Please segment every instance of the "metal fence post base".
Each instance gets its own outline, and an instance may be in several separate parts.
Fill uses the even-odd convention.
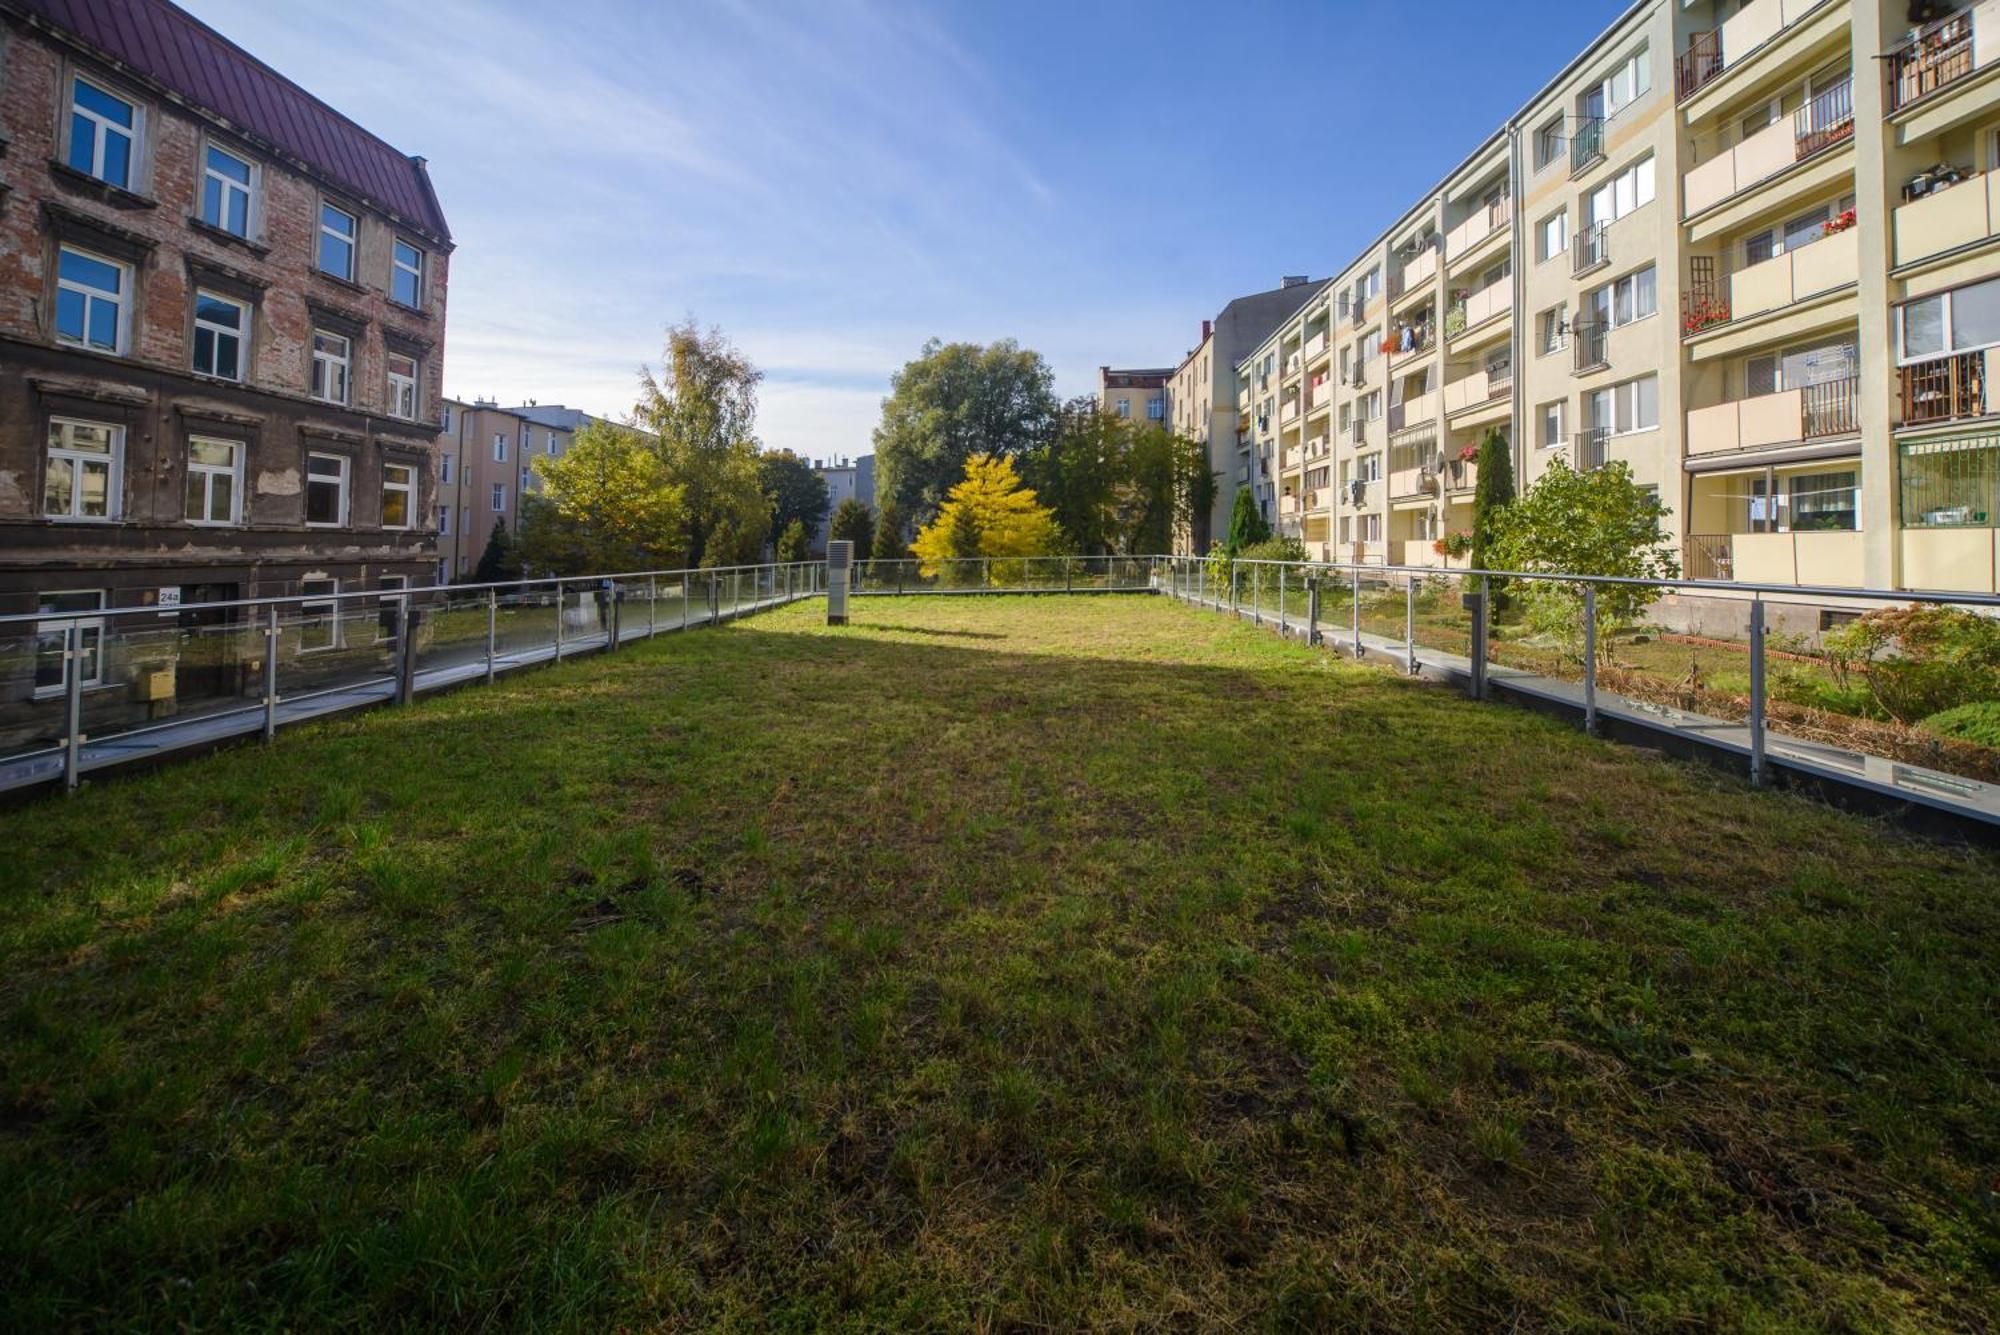
[[[1585,585],[1583,600],[1583,678],[1584,726],[1586,733],[1594,735],[1597,731],[1596,676],[1597,637],[1596,598],[1595,585]]]
[[[1416,654],[1415,625],[1416,597],[1417,580],[1415,576],[1407,576],[1406,581],[1406,668],[1408,675],[1415,676],[1419,674],[1420,668]]]
[[[1357,661],[1361,660],[1364,656],[1361,627],[1361,572],[1357,569],[1353,572],[1351,617],[1352,633],[1352,652]]]
[[[497,594],[497,589],[489,588],[487,592],[487,619],[485,673],[485,681],[489,685],[494,681],[496,670]]]
[[[1765,710],[1766,675],[1765,648],[1765,605],[1761,598],[1751,603],[1749,628],[1750,654],[1750,696],[1748,725],[1750,733],[1750,777],[1753,785],[1761,787],[1767,780]]]
[[[1487,577],[1481,576],[1480,593],[1464,596],[1472,616],[1470,655],[1470,694],[1473,699],[1486,699],[1487,688],[1488,618],[1490,606],[1487,593]]]
[[[264,630],[265,639],[263,673],[263,713],[262,736],[264,742],[269,743],[275,738],[278,692],[279,615],[277,605],[273,604],[269,609]]]
[[[414,635],[415,621],[408,596],[404,595],[397,603],[397,649],[398,653],[397,698],[399,705],[408,706],[413,700],[416,655],[414,649]]]
[[[1306,640],[1309,647],[1317,647],[1323,642],[1319,625],[1321,604],[1321,579],[1316,576],[1308,576],[1306,581],[1308,594],[1307,607],[1307,629]]]
[[[80,749],[84,740],[81,716],[81,681],[83,668],[82,625],[73,621],[65,630],[64,665],[65,669],[64,780],[66,793],[74,794],[80,783]]]
[[[555,658],[558,663],[562,661],[564,653],[565,628],[564,624],[566,612],[563,581],[558,580],[556,586],[555,609]]]

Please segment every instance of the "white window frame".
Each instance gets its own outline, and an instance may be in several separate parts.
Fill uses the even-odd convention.
[[[382,528],[394,530],[408,530],[415,526],[418,495],[418,478],[416,465],[385,461],[382,466]],[[389,499],[391,492],[401,492],[404,498],[404,522],[399,524],[388,523]],[[403,480],[391,481],[392,475],[398,473],[403,474]]]
[[[241,524],[245,451],[244,442],[191,434],[188,440],[187,472],[183,503],[183,517],[190,525],[206,527],[233,527]],[[214,479],[225,475],[230,481],[230,498],[227,516],[220,518],[213,517]],[[196,461],[195,450],[196,445],[223,446],[231,451],[231,463],[225,466]],[[186,493],[198,484],[201,489],[203,518],[186,518]]]
[[[1538,443],[1544,448],[1553,449],[1562,447],[1567,441],[1567,401],[1560,399],[1540,404],[1537,415],[1537,433],[1543,437]],[[1552,418],[1554,429],[1552,433],[1548,430]]]
[[[390,350],[385,357],[385,372],[387,384],[387,410],[389,415],[403,420],[417,420],[419,416],[418,388],[421,376],[421,364],[418,358]],[[395,368],[399,360],[409,363],[409,375],[400,375]]]
[[[318,272],[350,282],[355,282],[359,256],[359,215],[322,198],[319,202],[315,240],[314,267]],[[348,270],[345,274],[325,267],[325,240],[330,237],[345,242],[348,248]],[[327,212],[332,212],[348,220],[349,229],[344,233],[328,225]]]
[[[494,462],[504,463],[507,459],[507,439],[505,433],[495,432],[493,438],[493,456]]]
[[[105,651],[104,634],[107,621],[102,616],[90,617],[87,608],[65,613],[41,607],[42,601],[66,597],[91,596],[96,599],[96,610],[102,612],[106,603],[106,591],[101,589],[59,589],[42,591],[38,595],[37,615],[50,619],[37,623],[37,659],[41,653],[41,641],[46,638],[55,640],[57,652],[67,652],[67,629],[73,624],[80,628],[92,675],[79,679],[79,688],[85,690],[103,687]],[[71,663],[65,657],[60,681],[49,685],[35,685],[32,694],[35,699],[59,698],[67,694]]]
[[[311,528],[337,529],[347,527],[350,514],[352,479],[352,460],[345,454],[315,451],[307,453],[303,496],[305,503],[305,526]],[[337,517],[334,521],[311,520],[311,494],[316,479],[311,467],[315,460],[332,460],[340,466],[337,477],[330,479],[321,474],[317,480],[318,485],[337,484]]]
[[[441,536],[451,536],[452,530],[453,511],[449,505],[439,505],[435,507],[436,513],[436,532]]]
[[[439,457],[439,474],[438,481],[441,486],[450,484],[452,479],[453,456],[448,453],[441,453]]]
[[[312,369],[309,390],[311,397],[323,402],[346,406],[352,399],[353,341],[349,336],[321,328],[313,328],[311,349]],[[322,338],[338,341],[344,351],[338,356],[322,350],[318,343]],[[330,393],[333,368],[339,370],[341,394],[337,397]]]
[[[67,243],[58,245],[56,272],[59,308],[61,291],[75,292],[84,302],[83,337],[73,338],[65,335],[56,324],[57,313],[51,312],[51,326],[57,342],[64,345],[121,356],[128,353],[134,286],[134,270],[131,264]],[[120,285],[116,296],[107,296],[102,290],[61,276],[62,255],[70,253],[88,260],[113,267],[120,274]],[[89,341],[93,303],[109,302],[116,310],[114,346],[106,350]]]
[[[299,593],[307,599],[297,604],[299,640],[297,653],[301,656],[341,649],[344,640],[339,601],[340,580],[319,575],[301,579]],[[315,618],[323,615],[325,619],[326,643],[308,644],[308,631],[313,628]],[[307,586],[324,585],[323,591]],[[323,614],[313,609],[325,608]]]
[[[1553,213],[1544,217],[1537,226],[1537,263],[1546,263],[1568,254],[1570,237],[1569,230],[1569,211],[1566,204]],[[1555,225],[1557,240],[1550,246],[1549,232],[1551,223]]]
[[[51,417],[49,421],[43,456],[44,472],[40,511],[43,518],[66,523],[102,524],[119,522],[122,517],[122,468],[125,433],[124,425],[66,417]],[[106,514],[99,516],[79,513],[85,488],[81,484],[81,477],[86,464],[106,466]],[[70,464],[72,477],[69,512],[56,515],[48,510],[48,474],[52,463],[59,458]],[[72,436],[71,428],[77,427],[106,430],[110,433],[107,454],[75,449],[66,443]]]
[[[1658,314],[1658,284],[1657,265],[1649,263],[1589,290],[1585,295],[1583,309],[1594,319],[1608,328],[1621,328],[1652,318]],[[1652,308],[1643,314],[1637,314],[1637,296],[1640,290],[1639,278],[1649,272],[1653,274],[1652,289]],[[1630,284],[1632,313],[1621,319],[1619,315],[1619,286]],[[1598,317],[1600,293],[1603,297],[1602,318]]]
[[[1634,51],[1606,74],[1599,84],[1604,119],[1608,120],[1624,112],[1645,98],[1651,90],[1651,69],[1649,44],[1641,43]],[[1622,77],[1629,90],[1622,101],[1615,100],[1615,92]]]
[[[197,288],[195,294],[194,338],[190,340],[190,366],[195,373],[240,384],[247,379],[247,355],[252,312],[249,303],[210,290]],[[225,376],[213,368],[219,364],[219,357],[212,358],[210,367],[205,369],[199,365],[199,336],[204,330],[211,335],[214,347],[219,354],[221,339],[235,340],[237,375]],[[233,330],[204,319],[199,311],[203,298],[235,308],[239,317],[238,329]]]
[[[392,241],[392,261],[390,299],[410,309],[422,310],[425,294],[425,283],[426,253],[421,247],[396,234]],[[396,295],[397,279],[404,274],[411,275],[415,288],[414,300],[406,302]],[[401,251],[407,249],[417,257],[414,264],[404,262]]]
[[[498,514],[506,513],[508,483],[502,482],[493,482],[491,486],[491,498],[492,512]]]
[[[1621,220],[1654,201],[1657,193],[1657,163],[1655,154],[1647,153],[1629,165],[1605,179],[1585,197],[1584,214],[1586,226],[1605,225]],[[1609,201],[1608,211],[1600,213],[1597,202],[1601,198]],[[1620,186],[1625,186],[1628,192],[1622,208],[1620,202]]]
[[[202,168],[197,186],[196,214],[203,222],[216,230],[248,240],[258,235],[260,223],[258,204],[261,170],[258,163],[211,140],[202,144],[201,162]],[[244,166],[248,176],[247,183],[216,171],[210,160],[212,154],[218,154]],[[227,225],[231,197],[238,194],[243,196],[244,231],[236,232]],[[212,219],[207,213],[209,181],[217,182],[221,214]]]
[[[137,194],[142,178],[141,148],[144,142],[144,108],[136,99],[113,90],[102,81],[72,71],[70,94],[64,126],[66,141],[64,164],[116,188]],[[79,103],[75,92],[78,84],[89,86],[104,96],[131,108],[133,124],[129,129],[118,125]],[[106,138],[111,135],[127,138],[127,180],[119,182],[104,175]],[[92,125],[91,164],[88,168],[76,168],[68,161],[74,150],[75,119],[80,116]]]
[[[1896,343],[1897,365],[1902,366],[1931,361],[2000,345],[2000,341],[1959,345],[1954,340],[1955,311],[1954,307],[1957,294],[1962,290],[1990,285],[2000,286],[2000,279],[1987,278],[1940,291],[1909,298],[1896,306]],[[1910,309],[1933,301],[1939,302],[1941,346],[1939,350],[1912,355],[1907,352],[1907,316]]]
[[[1658,373],[1650,373],[1590,393],[1587,401],[1594,405],[1600,401],[1609,405],[1612,420],[1607,424],[1593,407],[1592,428],[1603,430],[1607,439],[1645,433],[1659,429]],[[1637,386],[1648,381],[1653,382],[1654,421],[1639,425],[1637,411],[1639,396]],[[1621,414],[1620,395],[1626,395],[1624,409],[1629,414],[1631,424],[1621,427],[1617,423]]]

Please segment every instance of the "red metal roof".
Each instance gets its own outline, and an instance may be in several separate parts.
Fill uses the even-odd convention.
[[[331,181],[443,239],[450,235],[424,167],[296,85],[167,0],[0,0],[0,5],[63,30],[96,52],[146,77],[318,171]]]

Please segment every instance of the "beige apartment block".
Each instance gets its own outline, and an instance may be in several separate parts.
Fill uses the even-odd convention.
[[[1438,538],[1469,526],[1476,444],[1493,428],[1506,433],[1523,486],[1559,458],[1580,469],[1619,459],[1671,509],[1670,529],[1688,577],[1803,586],[1995,591],[2000,580],[2000,405],[1988,402],[1986,360],[2000,338],[2000,0],[1945,7],[1913,26],[1908,5],[1883,0],[1649,0],[1633,7],[1235,366],[1238,436],[1252,484],[1269,468],[1268,515],[1319,558],[1443,565]]]
[[[444,405],[440,433],[433,448],[437,484],[435,512],[439,583],[470,580],[496,525],[517,530],[522,496],[541,488],[533,467],[537,458],[558,457],[568,450],[574,428],[531,406],[507,410],[490,401],[465,402],[447,399]]]

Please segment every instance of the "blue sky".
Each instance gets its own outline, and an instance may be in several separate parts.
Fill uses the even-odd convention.
[[[630,407],[638,365],[658,359],[664,327],[688,313],[724,327],[766,372],[759,435],[812,457],[864,453],[891,374],[928,339],[1017,339],[1047,356],[1065,395],[1091,389],[1097,364],[1173,364],[1223,301],[1292,273],[1328,274],[1458,161],[1621,10],[1612,0],[1557,6],[1445,0],[1408,4],[830,0],[358,0],[308,11],[288,0],[180,0],[201,18],[405,151],[425,155],[455,234],[446,369],[448,394],[565,403],[616,416]]]

